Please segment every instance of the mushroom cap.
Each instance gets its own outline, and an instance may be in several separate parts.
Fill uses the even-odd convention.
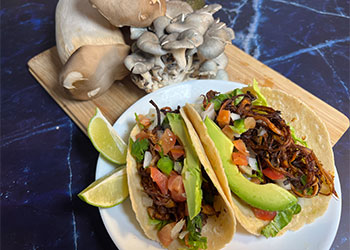
[[[124,64],[128,70],[132,72],[134,74],[141,74],[145,73],[150,70],[151,70],[154,65],[155,61],[154,57],[145,53],[140,52],[142,51],[136,51],[138,52],[129,55],[125,58],[124,63]]]
[[[95,9],[88,4],[86,0],[59,0],[56,8],[55,19],[56,42],[58,54],[62,64],[65,64],[69,57],[80,47],[86,45],[107,45],[119,43],[125,43],[123,35],[119,29],[113,26]]]
[[[160,44],[159,38],[158,38],[156,34],[152,33],[153,32],[146,31],[141,35],[137,41],[137,47],[141,50],[147,53],[158,56],[164,55],[168,52],[164,50],[163,50]]]
[[[147,27],[151,25],[154,19],[165,14],[166,10],[166,0],[136,0],[132,1],[128,0],[89,0],[93,7],[97,8],[100,13],[113,25],[119,27],[125,26],[140,27]]]
[[[215,76],[218,69],[217,68],[217,63],[212,60],[208,60],[204,62],[203,62],[200,67],[199,70],[199,75],[211,75]]]
[[[193,29],[197,30],[202,36],[206,32],[209,27],[214,21],[214,19],[212,15],[214,13],[221,8],[221,5],[217,4],[212,4],[214,5],[208,5],[201,9],[191,13],[186,16],[184,20],[181,18],[177,18],[177,21],[172,23],[167,26],[166,31],[169,33],[177,32],[180,33],[188,29]]]
[[[185,40],[190,42],[196,47],[197,47],[203,43],[203,37],[197,30],[193,29],[188,29],[182,32],[181,32],[177,38],[177,40]]]
[[[124,44],[114,44],[112,45],[86,45],[81,47],[73,53],[62,69],[59,76],[59,82],[68,96],[73,99],[82,100],[87,100],[100,95],[106,91],[111,86],[115,80],[121,80],[129,73],[122,62],[129,52],[129,46]]]
[[[158,37],[159,38],[161,38],[164,34],[165,29],[170,23],[171,19],[169,17],[165,16],[160,16],[153,21],[153,25],[154,31]]]
[[[167,43],[163,45],[163,48],[167,50],[185,49],[191,49],[195,48],[194,44],[187,40],[176,40],[174,41],[170,41]]]
[[[228,81],[229,79],[229,77],[226,71],[222,69],[218,70],[214,79],[221,80],[223,80]]]
[[[147,28],[146,28],[130,27],[130,39],[135,40],[137,40],[143,33],[147,31]]]
[[[214,14],[222,8],[222,5],[218,4],[209,4],[211,5],[206,5],[202,8],[195,11],[195,13],[208,13],[212,15]]]
[[[177,1],[177,0],[175,1],[168,1],[167,3],[166,16],[172,19],[182,14],[186,15],[193,12],[193,10],[191,6],[186,2],[182,1]]]
[[[161,46],[164,46],[165,44],[170,42],[173,41],[177,40],[177,39],[179,35],[179,33],[172,33],[168,35],[164,35],[160,38]]]
[[[210,39],[205,39],[205,40],[202,45],[200,45],[197,49],[199,54],[205,58],[208,59],[213,59],[217,57],[222,53],[224,52],[225,46],[226,44],[214,38],[208,38]]]
[[[224,23],[220,22],[214,22],[209,28],[207,32],[206,32],[204,36],[204,40],[203,44],[198,47],[198,51],[204,58],[208,59],[212,59],[217,57],[222,53],[224,52],[225,46],[227,43],[231,43],[231,41],[234,37],[234,33],[232,29],[227,27]]]
[[[232,29],[227,27],[225,23],[221,22],[215,22],[209,27],[208,31],[205,34],[206,37],[215,38],[225,43],[231,43],[231,42],[234,38],[234,33]]]

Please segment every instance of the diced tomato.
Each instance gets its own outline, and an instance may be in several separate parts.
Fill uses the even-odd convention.
[[[270,221],[274,219],[277,213],[276,211],[267,211],[252,207],[252,210],[255,216],[259,219],[267,221]]]
[[[234,140],[233,142],[236,149],[243,154],[247,156],[248,154],[249,156],[249,153],[246,148],[245,143],[244,144],[243,140],[239,139],[240,140]]]
[[[185,191],[183,182],[182,177],[183,176],[176,174],[173,170],[168,181],[168,188],[170,191],[172,199],[177,202],[182,202],[186,201]]]
[[[167,176],[160,171],[155,167],[149,167],[151,171],[151,177],[154,182],[156,182],[156,183],[160,189],[163,195],[168,193],[168,180]]]
[[[248,163],[247,156],[243,154],[240,152],[233,152],[232,155],[232,159],[234,164],[239,165],[246,165],[244,166],[248,165]]]
[[[176,222],[173,222],[166,225],[159,231],[157,233],[158,238],[162,245],[167,248],[171,243],[174,239],[172,239],[171,234],[172,229],[173,229],[176,224]]]
[[[136,135],[136,139],[142,140],[143,139],[148,139],[149,137],[149,136],[146,132],[142,130],[141,132]]]
[[[173,159],[176,160],[183,156],[185,153],[183,146],[179,145],[175,145],[177,146],[174,146],[174,148],[170,150],[170,153]]]
[[[139,122],[138,120],[138,122],[142,125],[147,128],[148,127],[151,125],[151,120],[145,116],[143,115],[138,115]]]
[[[168,154],[169,151],[174,148],[176,141],[176,137],[174,133],[169,129],[167,128],[164,132],[159,141],[160,146],[158,145],[154,148],[158,151],[161,151],[161,147],[163,150],[163,154]]]
[[[270,168],[266,168],[262,170],[263,174],[272,180],[277,180],[285,178],[285,176],[283,174],[276,171]]]
[[[229,124],[230,120],[230,111],[228,110],[221,109],[219,112],[219,113],[216,119],[219,124],[219,125],[221,128],[224,127],[224,126]]]
[[[222,127],[222,131],[229,139],[233,139],[234,137],[234,132],[229,125],[226,125],[223,129]]]

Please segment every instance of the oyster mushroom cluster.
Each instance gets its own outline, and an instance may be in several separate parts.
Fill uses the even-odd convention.
[[[195,78],[204,79],[218,79],[227,80],[228,76],[225,70],[228,60],[224,52],[225,44],[231,44],[231,40],[234,39],[234,31],[218,19],[214,19],[213,14],[221,9],[221,5],[217,4],[207,5],[198,10],[194,11],[187,5],[180,7],[176,4],[172,6],[168,4],[177,1],[168,2],[167,11],[166,16],[160,16],[154,20],[151,26],[147,28],[131,28],[131,38],[136,40],[131,47],[131,54],[126,57],[124,61],[125,66],[131,73],[131,78],[136,85],[147,92],[151,92],[164,86]],[[184,11],[180,8],[186,8]]]

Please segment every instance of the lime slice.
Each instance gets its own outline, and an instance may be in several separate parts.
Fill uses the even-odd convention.
[[[88,187],[78,194],[78,197],[87,203],[94,206],[104,208],[112,207],[119,204],[125,200],[128,196],[128,188],[126,170],[125,166],[115,170],[111,173],[97,180],[88,186]]]
[[[91,119],[88,126],[88,135],[90,139],[97,151],[101,153],[104,157],[114,163],[119,164],[126,164],[126,155],[127,147],[125,143],[119,136],[115,130],[107,120],[102,114],[100,110],[96,107],[96,114]]]

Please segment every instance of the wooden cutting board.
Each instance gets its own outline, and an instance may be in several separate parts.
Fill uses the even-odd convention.
[[[134,85],[130,79],[125,79],[114,84],[106,93],[99,97],[90,101],[77,101],[66,98],[62,89],[58,82],[58,75],[62,66],[55,47],[45,51],[34,57],[28,62],[29,70],[38,81],[54,99],[82,130],[85,134],[89,120],[94,115],[96,107],[99,107],[108,120],[113,124],[124,111],[132,104],[145,95],[145,92]],[[311,107],[320,117],[325,123],[330,134],[331,140],[333,145],[336,143],[349,127],[349,121],[346,116],[275,71],[244,52],[233,45],[227,45],[225,51],[229,59],[229,63],[227,69],[231,81],[239,82],[249,84],[254,77],[258,81],[260,85],[283,90],[288,93],[292,93]]]

